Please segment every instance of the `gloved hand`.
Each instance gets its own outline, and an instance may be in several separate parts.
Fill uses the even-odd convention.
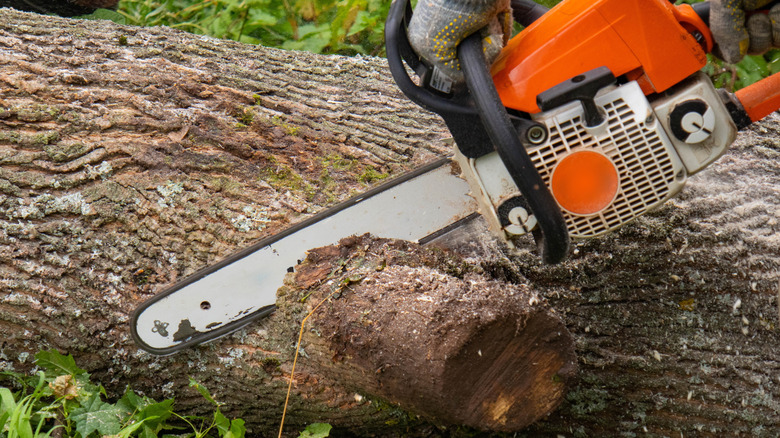
[[[417,54],[455,84],[465,81],[457,57],[456,48],[461,41],[473,33],[479,31],[483,39],[483,45],[488,63],[492,63],[508,40],[511,32],[512,18],[510,0],[419,0],[409,25],[408,34],[411,45]]]
[[[747,12],[754,11],[763,7],[772,2],[772,0],[711,0],[710,27],[717,46],[715,54],[726,62],[733,63],[739,62],[746,54],[761,54],[773,47],[780,47],[780,4],[774,6],[769,10],[769,14],[761,13],[755,13],[748,17]]]

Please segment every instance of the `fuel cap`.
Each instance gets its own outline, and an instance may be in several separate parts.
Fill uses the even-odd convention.
[[[607,156],[593,150],[581,150],[572,152],[561,159],[557,164],[551,176],[551,190],[556,200],[563,209],[573,214],[584,216],[591,215],[601,212],[611,204],[617,195],[619,187],[619,178],[617,170],[614,164]]]

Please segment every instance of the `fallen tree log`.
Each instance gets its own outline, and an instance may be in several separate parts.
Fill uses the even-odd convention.
[[[104,22],[79,22],[3,10],[0,38],[2,98],[0,116],[3,291],[0,316],[5,368],[22,369],[36,349],[52,347],[73,354],[80,364],[121,392],[127,384],[154,397],[175,396],[179,404],[197,409],[198,397],[187,385],[190,375],[223,397],[226,413],[245,418],[252,436],[269,436],[279,424],[289,379],[296,382],[286,423],[291,434],[312,422],[330,422],[341,431],[392,436],[410,430],[425,434],[427,420],[443,426],[464,425],[490,430],[519,430],[559,406],[576,372],[573,341],[562,322],[529,287],[500,284],[473,272],[463,279],[442,271],[443,266],[419,261],[421,249],[388,242],[366,243],[389,266],[381,275],[393,277],[396,291],[379,294],[386,281],[368,278],[313,322],[312,330],[328,336],[303,338],[306,357],[295,376],[290,376],[297,331],[303,317],[300,297],[320,297],[314,289],[323,267],[337,264],[319,251],[316,266],[279,299],[280,311],[265,321],[224,341],[161,360],[136,349],[128,335],[128,316],[140,302],[184,276],[378,182],[427,162],[448,149],[439,141],[446,133],[438,121],[406,100],[389,80],[383,60],[318,56],[243,45],[162,29],[137,29]],[[376,308],[364,333],[359,330],[371,308]],[[346,267],[345,278],[353,278],[361,267]],[[345,251],[361,252],[364,246],[345,245]],[[407,259],[388,252],[404,250]],[[379,262],[364,254],[361,260]]]
[[[312,371],[327,376],[360,393],[378,395],[412,412],[444,425],[465,425],[484,430],[517,431],[548,414],[560,404],[577,371],[572,339],[561,320],[541,304],[542,299],[527,287],[486,280],[481,270],[450,254],[404,242],[377,240],[364,236],[344,239],[337,245],[312,250],[291,281],[280,293],[280,313],[288,315],[290,308],[307,313],[317,311],[304,339]],[[316,306],[327,301],[322,311]]]
[[[197,411],[201,398],[185,384],[190,375],[211,388],[226,405],[225,413],[247,419],[255,436],[268,436],[278,425],[300,321],[324,291],[317,275],[291,278],[276,315],[229,337],[169,358],[156,358],[136,350],[129,338],[126,318],[136,304],[172,282],[383,178],[399,174],[446,151],[442,123],[399,96],[381,59],[319,56],[240,45],[163,29],[136,29],[103,22],[81,22],[1,10],[0,15],[0,261],[0,333],[3,368],[29,369],[31,353],[50,346],[72,354],[115,394],[128,383],[153,397],[176,396],[179,405]],[[425,418],[442,417],[433,427],[413,414],[427,403],[408,399],[397,370],[409,364],[407,356],[364,356],[372,351],[388,352],[383,339],[367,328],[384,323],[389,331],[396,323],[387,312],[354,313],[371,304],[373,284],[389,273],[412,284],[423,272],[442,276],[458,292],[475,276],[490,294],[469,294],[479,303],[502,304],[494,279],[506,283],[505,289],[549,303],[573,335],[578,354],[579,380],[555,414],[526,430],[527,435],[614,436],[738,435],[775,436],[780,432],[777,347],[780,206],[778,120],[773,117],[748,131],[719,163],[695,178],[681,198],[609,236],[578,244],[571,260],[557,267],[543,267],[529,249],[511,257],[475,226],[481,238],[458,245],[467,258],[457,272],[446,259],[433,266],[417,260],[427,251],[408,247],[411,262],[397,259],[379,271],[348,264],[338,278],[362,278],[315,314],[307,331],[289,419],[290,432],[312,421],[327,421],[356,435],[458,436],[449,423],[472,424],[468,417],[448,417],[432,405]],[[433,371],[453,387],[460,381],[444,366]],[[329,263],[328,250],[306,263]],[[406,403],[412,414],[379,402]],[[400,366],[393,370],[376,365],[391,358]],[[385,293],[383,306],[393,306],[397,294]],[[488,414],[517,408],[496,403]],[[413,348],[408,331],[399,346]],[[346,245],[337,250],[361,251],[361,246]],[[436,342],[436,326],[425,341]],[[401,243],[384,243],[377,253]],[[503,353],[475,347],[484,355]],[[568,367],[556,377],[566,381]]]

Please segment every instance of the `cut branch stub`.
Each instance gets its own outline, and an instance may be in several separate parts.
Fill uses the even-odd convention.
[[[388,400],[404,409],[436,421],[469,426],[484,430],[517,431],[553,411],[561,402],[571,384],[577,369],[573,339],[560,319],[533,290],[523,285],[513,285],[486,279],[477,267],[468,264],[449,253],[399,241],[377,240],[364,236],[342,240],[341,245],[315,249],[297,271],[294,282],[304,296],[310,293],[310,307],[337,290],[337,297],[315,315],[306,341],[325,348],[311,348],[322,356],[309,358],[323,363],[331,360],[333,376],[341,385]]]

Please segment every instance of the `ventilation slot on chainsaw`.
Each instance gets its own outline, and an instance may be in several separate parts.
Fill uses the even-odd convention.
[[[549,185],[552,172],[560,158],[576,150],[591,149],[603,153],[614,165],[620,178],[617,196],[611,204],[598,214],[580,215],[564,210],[564,217],[572,237],[584,238],[596,236],[618,227],[652,208],[670,197],[675,184],[675,174],[681,170],[681,164],[673,162],[669,142],[664,140],[655,123],[646,124],[643,116],[634,112],[621,97],[614,101],[603,105],[608,117],[606,132],[597,137],[588,133],[579,115],[561,123],[553,119],[548,125],[550,136],[548,144],[528,152],[543,178]]]
[[[631,83],[618,87],[608,87],[594,101],[605,112],[606,120],[597,126],[590,127],[585,123],[582,106],[576,102],[532,116],[535,121],[546,126],[550,136],[545,143],[528,149],[528,153],[543,180],[550,187],[563,212],[570,235],[575,238],[591,238],[615,229],[658,206],[681,190],[687,177],[687,172],[674,146],[647,99],[636,84]],[[465,177],[471,182],[473,192],[483,194],[482,210],[491,212],[485,216],[493,220],[492,228],[500,229],[511,237],[525,234],[535,226],[533,218],[525,208],[520,195],[493,153],[476,159],[460,158]],[[583,183],[582,169],[590,166],[593,159],[608,170],[598,172],[594,177],[598,179],[603,174],[614,174],[613,181],[593,202],[576,198]],[[556,169],[561,169],[567,159],[572,159],[574,194],[568,195],[553,182]],[[586,162],[574,161],[574,157],[586,151],[591,153]],[[585,198],[595,196],[589,193]]]

